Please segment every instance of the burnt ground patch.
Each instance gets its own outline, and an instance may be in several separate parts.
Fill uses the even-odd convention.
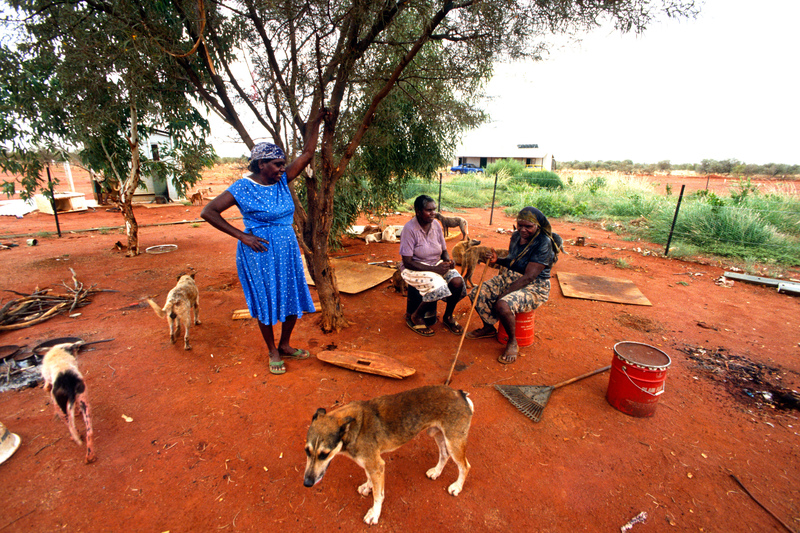
[[[788,410],[800,410],[800,393],[791,388],[790,382],[797,377],[796,373],[782,368],[754,361],[746,356],[734,354],[724,347],[712,349],[696,346],[687,345],[678,349],[687,355],[697,369],[714,381],[721,384],[731,396],[744,405],[761,409]]]

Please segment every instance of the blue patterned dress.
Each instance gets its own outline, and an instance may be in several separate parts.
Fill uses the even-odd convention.
[[[250,314],[264,324],[269,325],[285,321],[287,316],[302,316],[303,312],[314,312],[315,310],[306,280],[299,248],[293,228],[294,205],[285,172],[279,182],[269,186],[260,184],[249,178],[242,178],[226,189],[232,194],[243,217],[246,232],[269,241],[266,252],[256,252],[239,241],[237,248],[236,261],[238,273]]]

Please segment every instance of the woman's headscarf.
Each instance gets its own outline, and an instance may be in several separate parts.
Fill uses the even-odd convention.
[[[537,224],[542,232],[548,237],[551,242],[555,256],[554,257],[554,264],[558,259],[558,253],[563,250],[563,239],[552,231],[552,228],[547,218],[539,209],[530,206],[526,206],[517,214],[517,219]]]
[[[274,144],[266,142],[262,142],[255,145],[251,151],[250,162],[248,166],[249,170],[254,173],[258,173],[258,162],[261,160],[285,159],[285,153],[280,147]]]
[[[262,142],[264,143],[259,143],[254,146],[251,152],[250,160],[252,161],[278,159],[285,159],[284,151],[278,146],[272,143]]]

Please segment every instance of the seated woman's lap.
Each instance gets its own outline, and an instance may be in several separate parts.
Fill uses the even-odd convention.
[[[506,295],[500,300],[508,305],[510,309],[515,315],[524,312],[529,312],[534,310],[549,299],[550,280],[536,280],[524,288]],[[494,323],[498,320],[494,315],[493,308],[497,301],[500,294],[512,283],[522,275],[508,270],[504,271],[484,283],[475,309],[487,323]],[[470,294],[470,298],[474,300],[477,289],[476,286]]]

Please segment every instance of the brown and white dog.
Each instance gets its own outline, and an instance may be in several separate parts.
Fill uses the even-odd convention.
[[[85,381],[77,366],[77,362],[73,352],[79,348],[80,344],[61,344],[52,347],[45,355],[41,367],[41,371],[44,382],[44,389],[50,393],[56,415],[66,423],[73,440],[81,446],[83,442],[75,424],[75,410],[76,404],[81,412],[86,430],[86,452],[85,463],[90,463],[96,460],[93,442],[93,433],[90,409]]]
[[[447,217],[438,212],[434,216],[442,225],[445,237],[449,236],[449,228],[453,228],[458,227],[462,235],[461,240],[469,239],[467,229],[467,222],[464,218],[456,216],[451,217]]]
[[[184,350],[190,350],[191,346],[189,342],[189,326],[192,321],[197,325],[201,324],[199,317],[199,292],[194,280],[195,273],[179,276],[177,285],[169,291],[165,305],[162,309],[151,299],[146,299],[158,316],[162,318],[166,317],[168,322],[170,334],[170,342],[175,344],[178,331],[182,324],[184,328]]]
[[[303,484],[309,488],[321,481],[332,459],[338,454],[349,457],[365,470],[368,480],[357,488],[362,497],[373,493],[373,505],[363,518],[366,523],[371,525],[378,524],[384,498],[384,481],[385,463],[381,457],[382,453],[397,449],[424,430],[436,441],[439,451],[438,463],[426,472],[427,477],[434,480],[439,477],[451,455],[458,467],[459,477],[447,488],[450,495],[457,496],[461,491],[470,468],[465,451],[474,407],[466,392],[443,386],[426,386],[391,395],[383,396],[366,401],[354,401],[328,414],[323,407],[317,410],[308,429],[305,449],[307,460]]]

